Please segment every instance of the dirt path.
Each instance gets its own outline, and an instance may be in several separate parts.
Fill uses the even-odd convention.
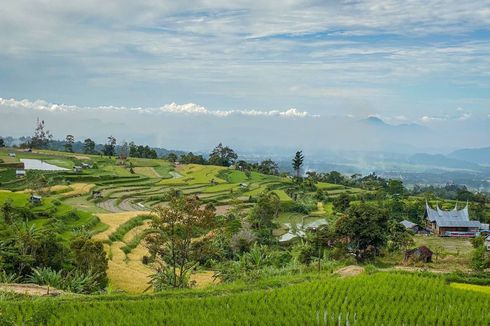
[[[355,265],[351,265],[338,269],[335,273],[341,276],[342,277],[349,277],[356,276],[364,272],[365,270],[363,267]]]
[[[26,295],[33,296],[56,296],[60,295],[65,294],[65,292],[54,288],[50,288],[46,286],[42,286],[34,284],[20,284],[13,283],[9,284],[0,284],[0,291],[9,292]]]

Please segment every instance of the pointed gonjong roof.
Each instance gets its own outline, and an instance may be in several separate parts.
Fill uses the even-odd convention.
[[[426,217],[430,222],[434,222],[440,227],[480,227],[480,221],[473,221],[469,220],[468,204],[462,209],[458,209],[457,204],[453,210],[449,211],[442,210],[437,204],[436,209],[432,209],[426,201]]]

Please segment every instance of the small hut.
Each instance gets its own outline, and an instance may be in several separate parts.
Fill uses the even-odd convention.
[[[36,204],[40,204],[42,201],[42,197],[38,195],[32,194],[30,198],[30,202]]]
[[[407,220],[404,220],[399,223],[401,224],[408,230],[416,234],[422,234],[427,235],[431,233],[431,230],[427,228],[425,228],[417,224]]]
[[[16,172],[16,177],[18,178],[22,178],[26,176],[26,170],[22,169],[17,169]]]
[[[96,199],[101,198],[102,198],[102,194],[101,191],[95,190],[93,191],[92,192],[92,198]]]
[[[405,253],[404,261],[406,262],[410,260],[427,263],[432,261],[432,257],[433,253],[428,247],[424,246],[420,246],[420,247],[409,250],[408,249]]]

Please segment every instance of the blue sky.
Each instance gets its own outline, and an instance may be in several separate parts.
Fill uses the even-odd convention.
[[[5,1],[0,8],[0,85],[0,109],[21,127],[26,121],[26,113],[18,113],[18,106],[30,111],[33,119],[42,112],[35,105],[13,105],[25,99],[32,103],[63,104],[80,108],[69,113],[72,120],[105,106],[132,108],[159,108],[175,103],[182,108],[191,103],[208,111],[287,112],[292,108],[322,118],[363,119],[374,114],[390,124],[416,123],[435,130],[449,130],[425,144],[426,148],[488,146],[490,108],[490,1],[312,1],[166,1],[71,1],[53,0],[47,1]],[[231,123],[241,124],[245,122],[213,113],[216,123],[215,127],[225,133]],[[170,145],[163,135],[143,138],[156,145],[192,147],[192,140]],[[250,133],[261,123],[257,121],[266,115],[257,114],[253,122],[247,121]],[[122,123],[130,118],[128,110],[116,111]],[[125,138],[135,137],[115,128],[111,132]],[[301,115],[271,115],[279,118],[301,119]],[[450,129],[459,134],[457,139],[447,138]],[[172,114],[203,114],[178,110]],[[295,147],[312,140],[304,137]],[[23,120],[14,120],[12,112],[18,115]],[[16,130],[23,133],[27,125]],[[4,130],[9,130],[4,118]],[[100,121],[108,125],[112,121]]]

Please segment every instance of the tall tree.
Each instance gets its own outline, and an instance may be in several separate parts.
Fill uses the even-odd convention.
[[[67,135],[65,139],[65,142],[64,147],[66,152],[73,152],[73,145],[75,141],[75,140],[73,135]]]
[[[360,203],[350,207],[346,215],[337,220],[336,225],[336,234],[343,239],[349,249],[352,250],[358,260],[374,255],[386,244],[389,234],[388,223],[389,219],[387,211],[372,204]]]
[[[88,138],[84,140],[83,151],[86,154],[94,154],[95,152],[95,147],[96,145],[94,141],[89,138]]]
[[[258,171],[261,173],[272,175],[277,175],[279,174],[279,170],[278,165],[277,163],[270,159],[268,159],[261,162],[258,167]]]
[[[85,273],[94,273],[100,288],[106,288],[108,281],[107,275],[108,263],[108,259],[104,249],[103,243],[99,241],[84,237],[80,237],[73,239],[70,245],[71,251],[72,249],[75,264],[79,270]]]
[[[6,147],[5,146],[5,142],[3,138],[1,136],[0,139],[0,148]]]
[[[167,287],[177,288],[188,287],[189,285],[188,279],[191,272],[196,266],[201,254],[202,242],[207,240],[203,230],[207,230],[211,228],[215,216],[214,211],[209,207],[201,208],[201,202],[194,197],[187,197],[176,195],[171,198],[167,207],[161,206],[154,207],[154,215],[151,226],[156,232],[149,235],[146,239],[150,253],[160,265],[156,272],[152,278],[152,284],[156,291],[161,290]]]
[[[302,151],[297,151],[292,161],[292,166],[296,174],[296,177],[299,178],[300,176],[301,167],[302,167],[304,161],[304,157],[302,153]]]
[[[121,146],[120,145],[119,152],[119,158],[122,159],[126,159],[129,155],[129,146],[127,142],[125,140]]]
[[[52,136],[49,130],[46,130],[44,120],[39,120],[39,118],[37,118],[36,126],[33,137],[31,138],[30,145],[33,148],[47,148],[50,140],[52,139]]]
[[[277,194],[273,192],[269,192],[263,194],[258,197],[257,202],[251,211],[249,216],[249,220],[252,228],[256,231],[260,242],[265,243],[271,239],[272,235],[272,231],[275,227],[274,220],[278,216],[280,208],[280,200]]]
[[[213,150],[210,155],[209,158],[209,163],[213,165],[224,166],[229,166],[235,162],[238,157],[238,156],[233,149],[232,149],[227,146],[223,146],[220,142]]]
[[[115,155],[116,138],[111,135],[110,137],[109,135],[107,142],[104,146],[103,152],[105,153],[103,154],[110,157]]]
[[[176,154],[174,153],[170,153],[166,155],[165,159],[172,163],[175,163],[176,162],[178,158]]]
[[[12,199],[8,198],[7,198],[3,204],[1,208],[1,210],[5,224],[11,224],[13,223],[14,215],[14,210],[13,203]]]

